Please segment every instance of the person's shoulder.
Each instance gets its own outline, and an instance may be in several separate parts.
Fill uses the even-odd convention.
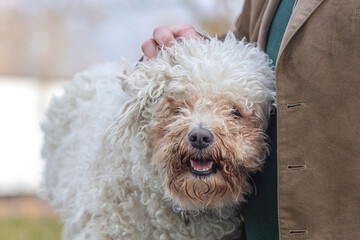
[[[244,3],[243,8],[239,16],[236,21],[234,33],[238,39],[242,39],[244,37],[249,41],[253,42],[256,41],[257,33],[259,31],[260,21],[265,11],[269,4],[269,0],[245,0]]]

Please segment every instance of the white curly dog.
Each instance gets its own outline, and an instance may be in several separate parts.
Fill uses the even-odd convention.
[[[156,59],[136,64],[112,64],[94,68],[79,74],[67,86],[64,96],[52,100],[43,128],[45,135],[43,154],[47,161],[45,173],[44,186],[47,198],[60,214],[64,223],[63,236],[64,240],[170,239],[233,239],[239,236],[241,223],[238,205],[245,200],[243,196],[250,193],[249,174],[260,170],[268,151],[265,132],[269,115],[275,104],[275,91],[274,76],[269,58],[258,48],[243,41],[239,41],[230,33],[223,42],[213,38],[202,41],[182,40],[170,48],[162,49]]]

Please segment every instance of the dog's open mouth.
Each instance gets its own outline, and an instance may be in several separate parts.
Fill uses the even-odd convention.
[[[197,176],[207,176],[215,172],[215,166],[213,161],[211,160],[205,160],[191,159],[190,162],[190,171]]]

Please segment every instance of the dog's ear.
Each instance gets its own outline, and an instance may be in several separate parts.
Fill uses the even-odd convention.
[[[136,70],[136,66],[138,65],[135,65],[124,59],[123,58],[122,65],[123,63],[123,67],[121,71],[117,73],[116,77],[120,80],[120,82],[122,90],[130,96],[134,96],[139,91],[139,87],[136,86],[135,80],[136,76],[135,77],[133,76]]]
[[[106,140],[109,143],[114,144],[118,142],[123,146],[131,146],[134,144],[127,144],[135,139],[141,140],[145,139],[148,131],[148,125],[153,116],[153,115],[161,104],[163,97],[164,89],[167,84],[165,80],[160,78],[155,74],[150,75],[140,71],[134,71],[132,72],[127,72],[121,75],[122,85],[123,91],[127,93],[130,97],[130,100],[125,103],[117,116],[114,120],[113,124],[109,127]]]

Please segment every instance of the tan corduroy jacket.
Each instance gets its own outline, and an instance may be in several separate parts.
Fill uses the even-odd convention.
[[[278,207],[280,239],[343,240],[360,240],[360,0],[299,0],[291,17],[282,41],[276,66],[278,145]],[[239,38],[246,36],[249,41],[258,42],[263,49],[266,45],[267,34],[279,0],[247,0],[242,13],[238,19],[236,33]]]

